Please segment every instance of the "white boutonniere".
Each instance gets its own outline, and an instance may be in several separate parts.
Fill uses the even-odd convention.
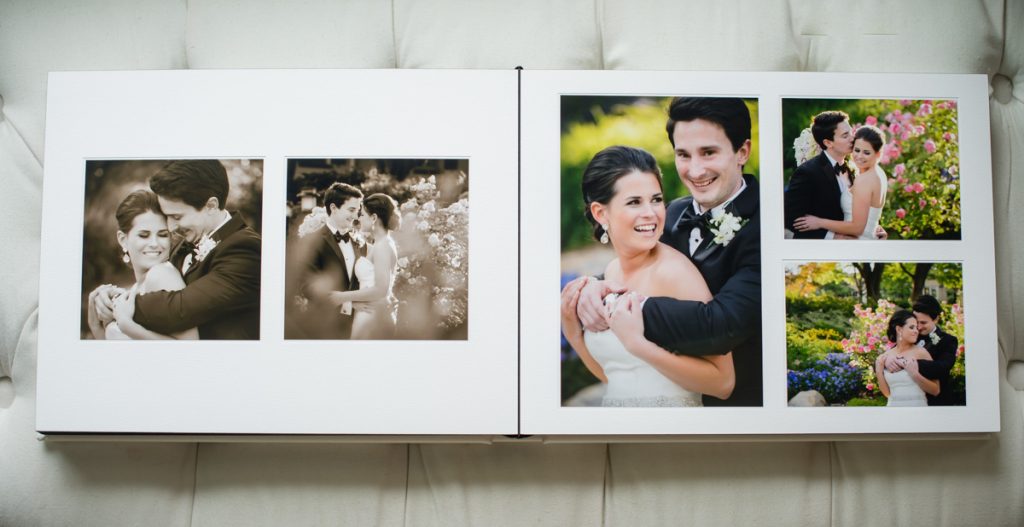
[[[709,221],[709,229],[714,236],[713,242],[722,246],[727,246],[733,239],[738,231],[746,224],[748,220],[736,216],[721,209],[712,211],[712,217]]]
[[[935,330],[933,332],[929,334],[929,338],[933,346],[938,344],[940,340],[940,337]]]
[[[204,236],[196,246],[195,259],[196,262],[202,262],[217,245],[219,242],[209,237]]]

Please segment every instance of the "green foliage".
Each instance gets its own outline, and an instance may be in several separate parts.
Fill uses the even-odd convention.
[[[787,358],[787,367],[791,369],[797,369],[811,362],[824,359],[830,353],[842,352],[841,344],[842,334],[832,328],[824,329],[814,328],[802,330],[795,324],[787,321],[786,326]]]
[[[564,346],[562,353],[564,358],[561,362],[561,397],[562,401],[566,401],[584,388],[600,382],[586,367],[578,356],[568,346]]]
[[[816,328],[823,330],[829,330],[844,334],[850,330],[851,326],[849,319],[856,300],[850,297],[841,297],[829,295],[825,295],[802,297],[787,294],[786,300],[787,312],[787,320],[794,324],[795,328],[801,331]]]
[[[883,397],[859,397],[848,400],[845,406],[852,407],[870,407],[887,406],[887,399]]]
[[[563,115],[561,145],[561,250],[574,249],[594,243],[591,226],[584,217],[584,206],[581,194],[582,173],[592,157],[605,148],[616,145],[625,145],[645,149],[654,156],[663,174],[662,181],[666,198],[671,199],[687,195],[687,191],[678,178],[675,168],[673,151],[665,130],[666,110],[671,98],[581,96],[563,97]],[[759,172],[759,150],[757,100],[750,100],[746,103],[751,112],[752,126],[752,152],[743,172],[757,176]],[[582,109],[589,106],[589,111]]]

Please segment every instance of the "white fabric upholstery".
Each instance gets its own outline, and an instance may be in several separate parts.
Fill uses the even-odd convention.
[[[757,524],[772,525],[1024,525],[1024,297],[1024,225],[1010,214],[1024,203],[1024,0],[922,0],[902,2],[819,0],[472,1],[468,0],[305,1],[9,0],[0,3],[0,221],[4,229],[0,267],[0,526],[65,525],[601,525]],[[36,329],[39,235],[46,72],[56,70],[292,67],[297,68],[508,68],[518,65],[530,68],[930,72],[980,72],[992,76],[991,120],[997,262],[1002,431],[986,441],[955,441],[580,445],[531,444],[466,445],[42,443],[34,430]]]

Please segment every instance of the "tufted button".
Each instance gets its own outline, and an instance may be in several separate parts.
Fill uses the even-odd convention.
[[[997,74],[993,76],[991,83],[992,89],[992,94],[997,101],[1004,104],[1009,103],[1012,98],[1013,84],[1009,78],[1001,74]]]
[[[9,408],[13,402],[15,394],[12,379],[6,376],[0,377],[0,408]]]
[[[1024,391],[1024,361],[1014,360],[1009,362],[1007,370],[1007,377],[1010,384],[1018,391]]]

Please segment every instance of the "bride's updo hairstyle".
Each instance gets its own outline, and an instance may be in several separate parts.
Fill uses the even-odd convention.
[[[594,238],[599,241],[605,231],[592,215],[590,208],[591,204],[595,202],[607,205],[614,195],[616,182],[621,178],[635,171],[653,174],[662,188],[662,173],[654,157],[648,152],[641,149],[625,146],[613,146],[604,149],[595,155],[585,168],[582,179],[582,188],[585,215],[594,227]]]
[[[157,196],[154,192],[142,189],[143,190],[137,190],[127,195],[118,206],[115,213],[115,217],[120,231],[126,234],[130,231],[137,216],[147,212],[153,212],[157,214],[163,215],[158,202]]]
[[[855,133],[854,140],[861,139],[869,143],[875,152],[881,151],[882,147],[885,143],[885,133],[880,129],[874,126],[868,125],[864,125],[859,127]]]
[[[368,213],[376,216],[382,223],[386,230],[390,231],[398,229],[401,223],[401,218],[398,209],[397,203],[391,196],[381,193],[375,193],[363,199],[362,204]]]
[[[896,345],[897,341],[897,333],[896,329],[899,327],[903,327],[909,319],[915,318],[913,312],[905,309],[899,309],[891,317],[888,324],[887,335],[889,341]]]

